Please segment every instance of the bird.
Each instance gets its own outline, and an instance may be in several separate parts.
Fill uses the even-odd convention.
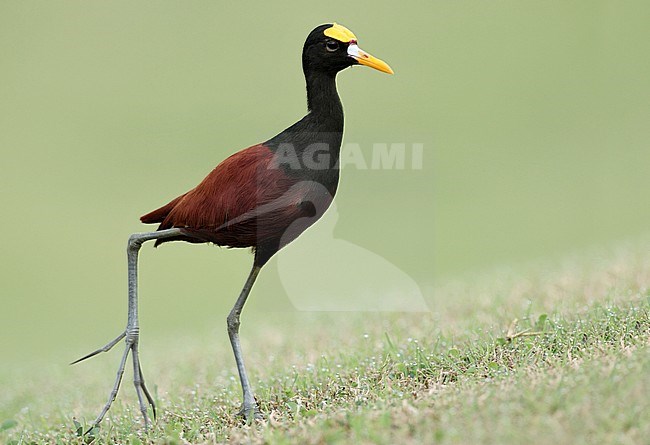
[[[323,215],[332,202],[339,183],[339,159],[344,127],[344,111],[337,91],[336,78],[340,71],[355,65],[365,66],[393,75],[390,65],[359,48],[357,37],[347,28],[334,22],[318,26],[309,33],[302,48],[302,67],[305,79],[308,113],[298,121],[267,141],[241,150],[223,160],[194,188],[140,218],[144,224],[158,224],[156,231],[131,234],[127,244],[128,286],[128,308],[126,329],[106,345],[76,360],[75,364],[112,349],[120,340],[125,340],[125,348],[119,363],[116,379],[105,404],[89,430],[98,428],[117,396],[129,355],[132,359],[134,384],[145,429],[149,427],[148,405],[156,419],[155,403],[145,384],[139,353],[138,284],[138,253],[144,242],[155,240],[155,246],[168,242],[210,243],[231,248],[252,248],[253,265],[242,289],[227,318],[227,329],[242,389],[242,404],[238,414],[248,422],[264,418],[255,399],[244,362],[239,335],[240,315],[260,270],[278,251],[296,238]]]

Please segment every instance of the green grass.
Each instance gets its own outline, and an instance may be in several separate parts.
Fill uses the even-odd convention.
[[[268,421],[247,426],[234,416],[240,399],[239,386],[223,328],[197,335],[150,339],[143,333],[143,367],[160,409],[152,431],[144,433],[128,373],[117,401],[96,437],[79,437],[75,428],[87,426],[103,403],[111,384],[119,352],[73,367],[36,362],[1,373],[0,442],[11,444],[50,443],[54,444],[111,443],[202,444],[225,443],[405,443],[534,443],[538,444],[641,443],[650,436],[650,291],[650,250],[647,243],[577,257],[558,265],[535,265],[515,270],[500,270],[441,286],[435,293],[438,305],[431,314],[275,313],[260,321],[243,318],[244,347],[259,401]]]

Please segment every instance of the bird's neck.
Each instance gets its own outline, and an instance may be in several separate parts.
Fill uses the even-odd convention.
[[[307,87],[308,113],[300,120],[274,137],[264,143],[275,151],[282,143],[285,150],[288,143],[300,155],[306,150],[314,150],[319,143],[325,146],[330,154],[331,164],[330,169],[337,166],[344,125],[344,118],[342,105],[337,92],[335,74],[329,74],[318,72],[306,71],[305,75]]]
[[[338,165],[343,132],[343,108],[336,89],[335,75],[327,75],[323,73],[305,72],[309,113],[300,120],[263,144],[268,147],[277,154],[277,158],[288,175],[292,177],[317,182],[325,186],[329,193],[333,196],[336,191],[339,175]]]
[[[343,110],[336,86],[336,74],[332,74],[320,72],[309,71],[305,73],[307,93],[307,103],[310,114],[323,120],[339,123],[341,127],[340,131],[342,131],[343,117]]]

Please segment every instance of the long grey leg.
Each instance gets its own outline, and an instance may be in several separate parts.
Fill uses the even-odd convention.
[[[246,371],[243,359],[239,336],[240,316],[241,312],[257,276],[262,267],[255,263],[235,304],[227,318],[228,332],[238,370],[243,393],[243,401],[240,413],[249,421],[255,418],[263,418],[255,401],[249,380]]]
[[[134,376],[134,384],[138,398],[140,410],[143,416],[146,430],[150,422],[147,415],[147,406],[144,399],[151,405],[155,419],[156,412],[154,402],[145,385],[140,364],[138,348],[139,338],[138,303],[138,278],[137,263],[139,251],[143,243],[150,240],[174,237],[182,234],[182,229],[174,228],[160,231],[134,234],[130,236],[127,249],[128,265],[128,313],[126,330],[113,340],[103,347],[73,362],[74,364],[92,357],[102,352],[107,352],[125,337],[126,347],[120,363],[114,385],[107,402],[98,416],[93,423],[91,429],[99,425],[110,408],[118,393],[120,385],[129,353],[132,353]]]

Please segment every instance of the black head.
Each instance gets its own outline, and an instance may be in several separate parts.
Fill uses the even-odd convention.
[[[392,74],[391,68],[384,62],[361,50],[357,45],[357,38],[349,29],[335,23],[333,24],[324,24],[317,27],[310,33],[305,42],[302,55],[304,73],[313,72],[319,72],[334,76],[340,71],[350,66],[359,64],[366,65],[387,73]]]

